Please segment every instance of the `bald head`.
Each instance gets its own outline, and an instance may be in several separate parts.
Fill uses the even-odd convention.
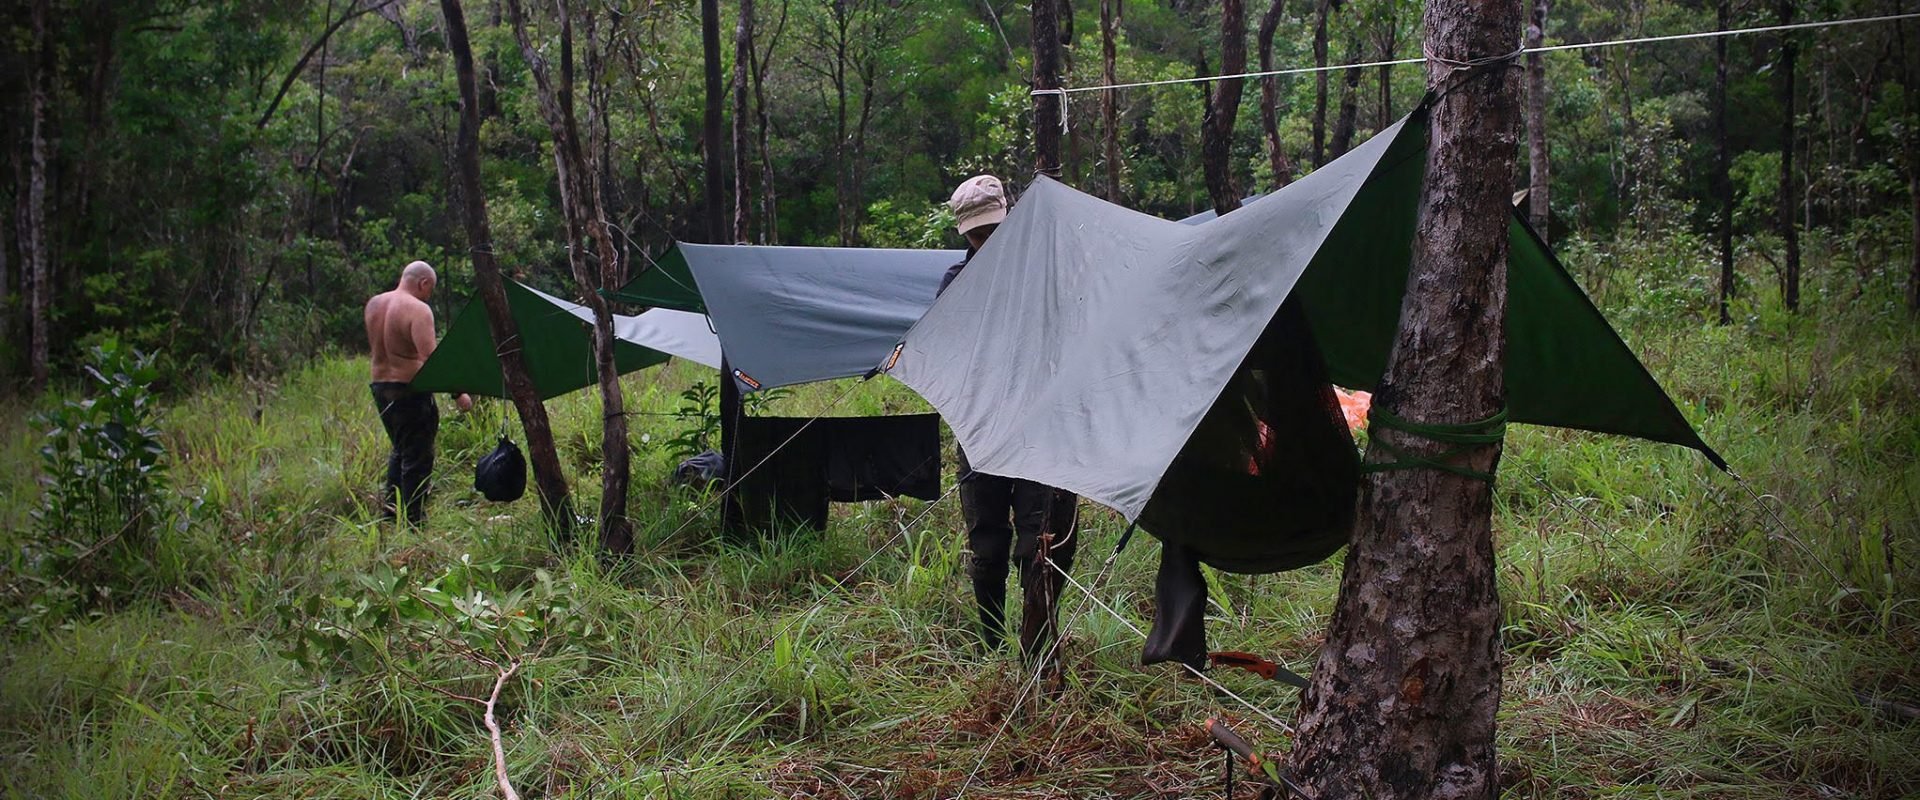
[[[399,284],[400,288],[424,300],[430,295],[437,280],[435,272],[429,264],[423,261],[415,261],[408,264],[403,270]]]

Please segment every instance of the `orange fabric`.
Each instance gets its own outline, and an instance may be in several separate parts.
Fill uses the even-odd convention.
[[[1371,401],[1371,393],[1364,391],[1348,391],[1336,386],[1334,388],[1350,431],[1357,432],[1366,427]]]

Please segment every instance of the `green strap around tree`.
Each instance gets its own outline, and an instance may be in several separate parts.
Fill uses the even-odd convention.
[[[1477,446],[1502,442],[1508,411],[1504,409],[1483,420],[1460,423],[1417,423],[1396,416],[1376,405],[1368,412],[1369,426],[1389,429],[1456,446],[1438,455],[1425,456],[1408,452],[1396,446],[1383,437],[1375,437],[1371,441],[1399,460],[1386,462],[1362,463],[1361,470],[1367,473],[1427,467],[1491,483],[1495,475],[1448,462]]]

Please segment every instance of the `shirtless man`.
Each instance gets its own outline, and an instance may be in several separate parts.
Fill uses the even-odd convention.
[[[438,409],[429,395],[411,391],[410,382],[436,347],[433,312],[426,303],[436,285],[436,275],[425,261],[414,261],[404,268],[397,288],[370,298],[363,313],[371,351],[371,393],[391,446],[383,503],[384,518],[397,518],[397,506],[404,505],[409,523],[423,523],[438,420]],[[463,412],[471,408],[472,400],[465,394],[455,396],[455,403]]]

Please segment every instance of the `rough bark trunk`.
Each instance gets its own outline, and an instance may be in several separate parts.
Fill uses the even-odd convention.
[[[1392,94],[1391,66],[1383,65],[1377,68],[1377,97],[1378,105],[1375,130],[1383,130],[1394,121]],[[1380,61],[1390,61],[1396,58],[1398,46],[1398,28],[1397,3],[1389,1],[1384,22],[1385,30],[1380,39],[1381,48]]]
[[[527,32],[526,19],[518,0],[506,0],[515,36],[533,79],[538,106],[553,138],[553,155],[568,232],[568,261],[586,306],[594,313],[594,357],[602,409],[602,495],[598,519],[602,550],[619,556],[632,552],[631,523],[626,514],[631,462],[623,392],[619,380],[611,310],[599,290],[617,287],[619,256],[608,230],[593,183],[594,169],[587,163],[575,111],[571,12],[564,0],[554,2],[560,29],[560,77],[556,83]]]
[[[51,283],[50,239],[46,226],[46,203],[48,172],[48,139],[51,135],[50,112],[53,73],[56,65],[50,17],[50,0],[35,0],[31,9],[34,62],[29,90],[29,132],[25,215],[21,225],[20,238],[26,273],[24,281],[28,296],[29,326],[28,372],[30,392],[36,395],[45,389],[49,378]]]
[[[1277,120],[1279,85],[1277,76],[1270,75],[1260,78],[1261,98],[1260,112],[1270,169],[1273,175],[1272,188],[1277,189],[1290,183],[1292,166],[1285,153],[1280,139]],[[1256,39],[1260,72],[1273,72],[1273,43],[1283,11],[1284,0],[1273,0],[1259,23]]]
[[[1033,83],[1035,164],[1037,172],[1058,178],[1060,171],[1061,115],[1062,97],[1057,94],[1041,93],[1059,89],[1060,46],[1058,39],[1057,7],[1054,0],[1033,0],[1032,5],[1032,45],[1034,52]]]
[[[1730,176],[1730,158],[1727,127],[1728,44],[1725,37],[1715,38],[1716,68],[1713,101],[1713,115],[1716,144],[1716,161],[1714,177],[1714,191],[1719,208],[1718,237],[1720,252],[1720,268],[1718,305],[1719,325],[1731,324],[1730,301],[1734,293],[1734,262],[1732,244],[1733,222],[1733,194]],[[1717,0],[1717,23],[1720,30],[1728,29],[1730,20],[1731,0]]]
[[[1202,149],[1203,171],[1209,195],[1218,213],[1224,214],[1239,207],[1240,192],[1233,182],[1231,152],[1232,136],[1243,91],[1244,78],[1225,78],[1215,82],[1207,96],[1202,125]],[[1230,75],[1246,72],[1244,0],[1221,0],[1221,73]]]
[[[1492,483],[1425,467],[1374,472],[1364,487],[1334,615],[1308,689],[1290,763],[1308,794],[1320,800],[1416,798],[1494,798],[1499,791],[1494,734],[1501,689],[1498,602],[1491,534]],[[1428,157],[1407,290],[1388,370],[1375,397],[1376,408],[1419,423],[1457,423],[1490,418],[1502,408],[1507,239],[1519,120],[1518,80],[1502,62],[1466,74],[1429,63],[1429,88],[1445,91],[1432,108]],[[1429,0],[1424,15],[1430,53],[1459,61],[1506,53],[1519,38],[1524,15],[1520,0]],[[1442,457],[1448,446],[1382,425],[1377,415],[1368,463],[1395,460],[1382,443],[1428,458]],[[1491,475],[1498,465],[1500,445],[1472,446],[1450,462]]]
[[[480,177],[478,101],[473,59],[460,0],[441,0],[448,46],[454,58],[461,99],[454,172],[474,268],[476,286],[487,314],[492,338],[496,343],[517,343],[520,338],[505,295],[503,281],[493,256],[491,234]],[[522,350],[517,346],[497,346],[505,387],[517,409],[525,434],[543,514],[565,534],[570,534],[573,518],[568,489],[557,455],[548,417],[529,376]]]
[[[776,244],[779,238],[775,176],[768,146],[769,115],[764,86],[768,64],[786,26],[788,6],[786,0],[782,0],[780,16],[763,56],[757,52],[754,66],[754,85],[757,125],[757,147],[761,166],[762,192],[761,199],[762,215],[761,244]]]
[[[1529,53],[1526,58],[1527,84],[1527,123],[1529,170],[1529,219],[1544,241],[1548,240],[1550,223],[1549,182],[1550,171],[1546,114],[1547,88],[1545,58],[1543,53]],[[1524,46],[1537,49],[1544,44],[1544,32],[1551,0],[1534,0]]]
[[[1350,151],[1356,134],[1358,106],[1358,90],[1361,78],[1361,70],[1348,68],[1344,73],[1340,102],[1328,152],[1329,159],[1337,158]],[[1361,44],[1357,36],[1349,43],[1350,63],[1360,61]]]
[[[1117,203],[1123,199],[1118,126],[1118,96],[1115,90],[1108,90],[1102,93],[1102,108],[1105,170],[1105,199]],[[1122,0],[1101,0],[1102,64],[1103,84],[1110,86],[1118,83],[1116,67],[1118,30],[1122,12]]]
[[[734,201],[733,226],[735,242],[750,242],[751,174],[749,156],[751,149],[748,138],[749,120],[749,76],[754,57],[753,29],[754,7],[753,0],[739,0],[734,41],[733,102],[733,117],[731,126],[734,174]]]
[[[1778,223],[1784,251],[1783,298],[1788,311],[1797,311],[1799,307],[1801,262],[1796,220],[1796,198],[1793,175],[1796,144],[1795,73],[1797,51],[1796,44],[1790,32],[1781,34],[1781,58],[1777,89],[1778,102],[1782,109]],[[1794,7],[1792,0],[1779,0],[1776,6],[1779,25],[1792,24]]]
[[[701,25],[704,71],[705,98],[701,140],[704,160],[704,200],[705,228],[709,242],[719,244],[732,240],[724,214],[722,142],[722,109],[724,97],[721,76],[718,0],[701,0]]]
[[[1038,93],[1059,88],[1060,47],[1057,0],[1031,0],[1031,41],[1034,57],[1033,81],[1035,168],[1038,173],[1058,178],[1060,174],[1061,117],[1062,95]],[[1042,671],[1052,675],[1058,671],[1057,654],[1051,644],[1057,637],[1057,602],[1066,582],[1056,569],[1038,569],[1034,586],[1023,585],[1020,645],[1023,657]],[[1047,545],[1043,543],[1040,554],[1044,554]]]
[[[1316,72],[1315,106],[1312,123],[1313,156],[1315,168],[1326,163],[1326,115],[1328,98],[1329,74],[1325,69],[1328,64],[1328,38],[1329,20],[1334,0],[1319,0],[1313,42],[1314,64],[1320,71]]]

